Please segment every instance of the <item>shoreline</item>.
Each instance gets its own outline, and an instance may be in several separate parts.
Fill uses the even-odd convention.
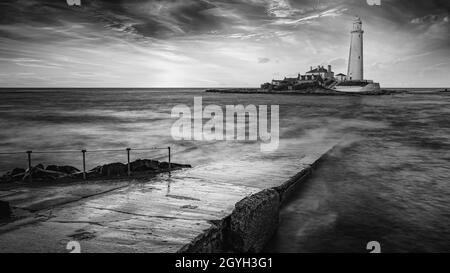
[[[360,95],[369,96],[388,95],[408,93],[413,93],[406,90],[394,89],[391,90],[387,89],[381,89],[380,91],[372,92],[360,92],[356,93],[334,91],[334,90],[323,88],[313,88],[301,90],[286,90],[280,91],[260,89],[258,88],[223,88],[219,89],[207,89],[203,92],[210,93],[238,94],[268,94],[291,95],[304,95],[327,96],[362,96]],[[446,91],[434,91],[437,93],[446,93]]]

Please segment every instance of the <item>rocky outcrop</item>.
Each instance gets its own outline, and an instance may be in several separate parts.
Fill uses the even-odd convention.
[[[169,162],[161,162],[154,160],[143,159],[139,159],[130,163],[130,171],[133,173],[147,173],[149,172],[156,173],[169,170]],[[126,175],[128,174],[128,165],[120,163],[111,163],[113,164],[108,164],[94,168],[88,173],[91,175],[110,177]],[[171,163],[170,166],[172,170],[177,169],[185,168],[189,168],[192,166],[190,165],[179,164],[175,163]]]
[[[80,172],[80,170],[74,167],[70,166],[62,166],[50,165],[46,167],[46,170],[58,172],[68,174],[73,174],[79,172]]]
[[[112,164],[108,164],[101,166],[99,172],[102,176],[106,176],[110,177],[115,176],[119,176],[126,175],[127,173],[127,165],[126,165],[122,163],[110,163]]]
[[[170,168],[174,169],[185,168],[191,168],[191,165],[187,164],[184,164],[170,163]],[[169,169],[169,163],[167,162],[160,162],[158,166],[161,169]]]
[[[23,180],[22,179],[25,174],[26,170],[21,168],[16,168],[11,171],[0,177],[0,182],[7,183],[17,181]]]
[[[51,181],[63,178],[83,179],[83,173],[78,169],[72,166],[64,166],[50,165],[45,168],[43,164],[39,164],[31,168],[31,171],[19,168],[16,168],[0,177],[0,183],[7,183],[19,181],[25,181],[30,179],[30,174],[33,181]],[[112,177],[128,176],[128,165],[121,163],[112,163],[99,166],[87,172],[87,178]],[[130,169],[132,173],[158,173],[168,171],[169,167],[169,163],[146,159],[139,159],[130,163]],[[171,170],[174,170],[184,168],[191,168],[191,165],[187,165],[174,163],[170,163]]]
[[[20,174],[24,174],[26,170],[21,168],[16,168],[11,171],[12,172],[6,173],[11,176],[15,176]]]
[[[159,161],[154,160],[150,160],[144,159],[145,160],[139,159],[130,163],[130,167],[132,172],[137,172],[154,171],[159,169]]]
[[[38,164],[37,166],[31,168],[31,171],[26,171],[24,177],[23,175],[22,180],[26,180],[29,179],[30,174],[33,180],[36,180],[40,181],[47,180],[55,180],[69,175],[66,173],[55,171],[50,170],[46,170],[44,166],[42,164]]]

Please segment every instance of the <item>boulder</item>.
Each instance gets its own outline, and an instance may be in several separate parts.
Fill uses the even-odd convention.
[[[46,172],[45,170],[39,168],[36,168],[32,169],[32,176],[33,180],[55,180],[58,176],[54,174]]]
[[[63,173],[72,174],[79,172],[80,172],[80,170],[72,166],[59,166],[59,170],[57,170]]]
[[[10,217],[12,213],[11,210],[9,203],[5,201],[1,201],[0,199],[0,219],[5,219]]]
[[[89,171],[88,173],[101,173],[101,170],[102,166],[98,166],[94,168]]]
[[[100,173],[102,176],[119,176],[127,174],[127,165],[126,165],[122,163],[113,163],[105,165],[104,164],[101,168]]]
[[[0,178],[0,182],[7,183],[21,180],[24,175],[25,175],[25,169],[19,168],[14,168],[13,170],[7,173]]]
[[[24,174],[26,170],[22,168],[15,168],[10,172],[9,171],[8,175],[13,176],[15,176],[19,174]]]
[[[54,165],[50,165],[46,167],[46,170],[54,171],[58,171],[58,166]]]
[[[33,181],[34,180],[41,180],[39,181],[46,180],[56,180],[56,179],[66,175],[65,173],[57,172],[59,171],[46,170],[42,164],[39,164],[34,167],[31,168],[31,173]],[[24,176],[23,175],[22,180],[26,180],[29,179],[30,172],[26,172]]]
[[[137,167],[133,169],[132,168],[132,172],[136,173],[137,171],[137,173],[142,172],[154,171],[158,169],[156,169],[150,168],[146,166],[141,166]]]
[[[191,165],[187,165],[174,163],[172,163],[170,164],[172,169],[181,168],[191,168]],[[167,162],[160,162],[159,164],[159,168],[162,169],[168,169],[169,167],[169,163]]]
[[[132,172],[137,172],[154,171],[159,169],[158,167],[159,163],[158,161],[145,159],[143,160],[139,159],[130,163],[130,168]]]
[[[158,166],[160,169],[168,169],[169,167],[169,163],[167,162],[160,162]]]
[[[10,176],[6,174],[1,177],[0,178],[0,183],[6,183],[13,182],[13,178]]]
[[[171,163],[171,167],[174,168],[191,168],[193,167],[189,164],[185,164]]]
[[[54,171],[67,174],[73,174],[79,172],[80,172],[80,170],[72,166],[62,166],[50,165],[48,166],[47,166],[46,170]]]

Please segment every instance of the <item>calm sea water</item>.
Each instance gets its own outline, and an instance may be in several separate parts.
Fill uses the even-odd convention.
[[[196,89],[148,90],[117,89],[9,90],[2,89],[0,93],[0,151],[108,149],[159,147],[172,146],[175,161],[200,166],[214,164],[228,169],[234,166],[216,163],[230,158],[251,159],[254,167],[247,173],[263,172],[275,175],[285,168],[296,168],[292,164],[280,166],[274,156],[261,156],[258,144],[242,142],[224,142],[174,141],[169,133],[174,120],[170,118],[171,108],[179,103],[193,105],[193,96],[203,96],[203,104],[216,104],[222,106],[230,104],[280,105],[280,148],[276,151],[277,158],[292,156],[297,146],[345,137],[345,145],[329,156],[315,173],[312,178],[301,187],[282,210],[280,229],[266,250],[272,252],[365,252],[366,242],[379,241],[383,251],[395,252],[410,251],[450,251],[450,152],[450,94],[404,94],[385,96],[341,96],[337,97],[206,93]],[[33,154],[33,163],[81,165],[81,153],[67,154]],[[88,154],[88,168],[106,162],[125,161],[126,157],[124,151]],[[26,154],[0,155],[0,173],[17,166],[26,167]],[[132,158],[165,158],[165,151],[132,153]],[[247,170],[239,169],[243,176]]]

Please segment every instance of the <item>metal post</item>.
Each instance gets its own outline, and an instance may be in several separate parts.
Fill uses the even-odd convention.
[[[127,151],[127,162],[128,172],[128,176],[131,176],[131,172],[130,157],[130,150],[132,149],[128,148],[126,149]]]
[[[31,159],[31,155],[32,151],[26,151],[26,152],[28,156],[28,162],[29,178],[30,182],[32,182],[32,172]]]
[[[86,150],[84,149],[80,152],[82,152],[83,160],[83,179],[85,180],[87,179],[86,172]]]
[[[171,170],[171,148],[169,145],[168,150],[168,157],[169,169],[169,173]]]

